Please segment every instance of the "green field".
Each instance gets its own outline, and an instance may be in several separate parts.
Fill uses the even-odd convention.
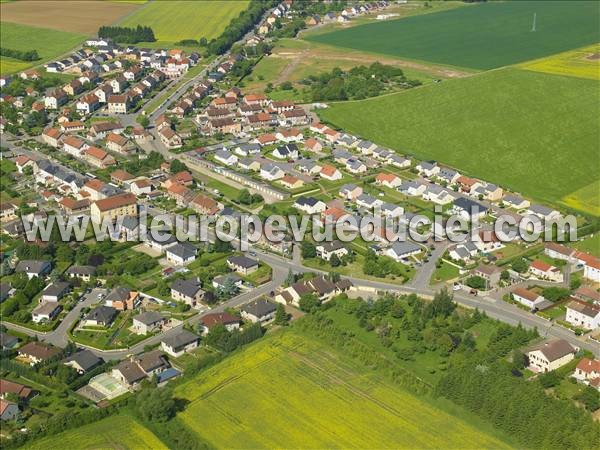
[[[319,112],[322,119],[353,133],[404,153],[413,154],[420,158],[438,160],[470,174],[515,190],[539,200],[554,202],[597,181],[600,156],[598,152],[600,104],[597,100],[600,94],[600,86],[596,81],[506,68],[460,79],[449,80],[400,93],[366,100],[332,104],[329,108]],[[588,201],[600,202],[597,190]]]
[[[586,238],[578,242],[573,245],[578,250],[592,254],[600,258],[600,233],[595,233],[594,235],[586,237]]]
[[[156,450],[168,448],[152,432],[129,416],[118,415],[109,417],[87,425],[35,441],[24,447],[31,450],[63,449],[91,450],[96,449],[134,450],[143,449]]]
[[[156,39],[163,45],[168,45],[184,39],[199,39],[203,37],[209,40],[220,35],[232,18],[237,17],[239,13],[247,8],[249,1],[226,1],[216,0],[212,1],[202,0],[198,1],[172,0],[170,1],[156,1],[148,3],[123,20],[119,25],[128,26],[146,25],[151,27],[154,31]]]
[[[21,61],[4,57],[0,58],[0,74],[13,73],[41,63],[50,59],[55,58],[69,51],[86,39],[85,35],[29,26],[6,22],[2,22],[0,28],[0,40],[2,47],[17,50],[37,50],[42,59],[38,61],[30,62]]]
[[[293,331],[288,331],[263,339],[198,376],[193,380],[176,388],[175,395],[191,401],[180,415],[181,421],[196,432],[201,438],[217,448],[493,448],[505,448],[505,444],[458,417],[443,411],[424,400],[413,396],[375,374],[371,369],[359,368],[337,352]]]
[[[600,3],[588,1],[519,1],[515,2],[491,2],[429,14],[358,26],[323,34],[307,36],[307,40],[343,47],[456,66],[478,69],[490,69],[538,58],[598,42],[598,18],[600,14]],[[532,33],[533,15],[536,14],[536,30]]]

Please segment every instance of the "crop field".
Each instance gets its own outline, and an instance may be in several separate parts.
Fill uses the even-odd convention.
[[[221,0],[207,1],[171,0],[173,1],[155,1],[143,6],[133,14],[125,18],[119,25],[130,26],[144,25],[152,27],[158,42],[167,45],[185,39],[199,39],[203,37],[209,40],[220,35],[232,18],[237,17],[239,13],[247,8],[249,1],[225,1]]]
[[[586,238],[572,245],[579,250],[592,254],[600,258],[600,233],[595,233],[594,235],[586,237]]]
[[[79,34],[59,31],[51,29],[33,27],[14,23],[2,22],[0,29],[0,40],[3,47],[18,50],[37,50],[42,59],[38,61],[30,62],[21,61],[4,57],[0,58],[0,72],[4,74],[22,70],[58,56],[67,52],[83,41],[86,36]]]
[[[24,448],[34,450],[59,449],[57,448],[85,450],[99,449],[138,450],[144,449],[153,450],[167,449],[160,439],[149,430],[129,416],[118,415],[106,418],[94,423],[70,430],[32,442]]]
[[[101,25],[110,25],[139,7],[140,3],[122,2],[73,0],[69,1],[59,0],[29,0],[3,3],[0,6],[0,15],[3,28],[6,22],[12,22],[35,27],[51,28],[56,30],[82,34],[86,36],[95,35]]]
[[[571,76],[591,79],[600,81],[600,44],[596,44],[575,50],[565,52],[537,60],[521,64],[520,67],[526,69],[540,72]]]
[[[597,101],[600,91],[600,84],[591,80],[507,68],[465,78],[449,80],[399,93],[366,100],[331,104],[329,109],[318,111],[322,119],[355,134],[404,153],[413,154],[422,159],[434,159],[470,174],[515,190],[542,201],[556,202],[567,196],[573,196],[584,205],[598,200],[598,192],[591,189],[578,190],[598,181],[598,167],[600,157],[598,153],[600,105]]]
[[[447,10],[441,12],[358,26],[323,34],[307,35],[307,40],[343,47],[454,66],[485,70],[539,58],[598,42],[598,17],[600,13],[600,3],[581,1],[521,1],[516,2],[491,2]],[[535,13],[535,32],[532,27]]]
[[[600,216],[600,180],[597,180],[565,196],[561,200],[561,202],[570,207],[588,212],[597,216]],[[595,168],[599,167],[597,158],[595,162]]]
[[[504,443],[484,433],[461,419],[449,414],[379,378],[370,370],[359,368],[334,351],[306,337],[288,331],[265,338],[203,373],[191,381],[176,388],[175,395],[191,401],[178,417],[204,440],[218,448],[484,448],[506,448]]]

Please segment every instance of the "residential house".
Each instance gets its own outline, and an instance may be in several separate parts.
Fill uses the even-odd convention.
[[[519,196],[512,194],[506,194],[502,199],[502,201],[506,206],[517,209],[522,209],[527,208],[531,205],[529,201]]]
[[[238,288],[243,285],[243,281],[237,274],[229,273],[231,274],[221,275],[213,278],[212,282],[212,286],[216,289],[222,289],[227,286],[228,283],[232,283]]]
[[[63,90],[58,89],[45,96],[44,101],[44,105],[46,109],[57,109],[61,106],[67,103],[68,98]]]
[[[409,241],[401,242],[402,241],[397,241],[390,247],[385,251],[386,255],[390,257],[399,262],[403,262],[407,260],[412,256],[419,254],[423,251],[422,247],[413,242]]]
[[[596,305],[596,304],[584,302],[580,300],[572,299],[567,306],[566,318],[565,320],[572,325],[579,328],[583,328],[587,330],[594,330],[600,327],[600,306]]]
[[[298,159],[299,154],[297,146],[294,144],[288,144],[283,146],[277,147],[273,152],[273,156],[279,159],[290,160],[294,160]]]
[[[167,261],[173,264],[178,265],[185,265],[190,263],[194,261],[196,257],[197,249],[191,244],[187,242],[181,242],[167,248],[165,253]]]
[[[385,173],[381,172],[375,178],[375,183],[386,187],[394,189],[398,187],[402,184],[402,180],[397,176],[393,174]]]
[[[259,267],[258,261],[248,257],[241,255],[235,255],[227,258],[227,264],[230,269],[239,273],[243,275],[247,275],[256,271]]]
[[[534,276],[538,278],[556,282],[562,282],[563,278],[563,274],[560,268],[548,264],[543,261],[539,260],[534,260],[531,264],[528,271]]]
[[[499,267],[492,265],[480,265],[471,273],[475,276],[478,276],[482,278],[486,281],[487,289],[490,289],[497,286],[500,281],[500,276],[502,271]]]
[[[283,170],[277,166],[271,163],[266,163],[261,166],[260,173],[261,178],[269,181],[273,181],[281,178],[286,174]]]
[[[125,94],[121,95],[116,95],[114,94],[109,96],[107,103],[108,105],[108,114],[127,114],[130,104],[130,100],[131,100],[129,96]]]
[[[171,356],[177,358],[190,351],[198,347],[199,341],[199,337],[196,335],[186,330],[181,329],[161,340],[161,349]]]
[[[300,179],[294,176],[290,175],[286,175],[279,180],[278,180],[280,184],[289,189],[296,189],[301,188],[304,184],[304,182]]]
[[[57,302],[65,296],[69,292],[71,287],[69,283],[60,281],[56,281],[48,285],[42,292],[40,302],[46,301]]]
[[[50,273],[52,268],[51,261],[41,260],[20,260],[15,269],[15,272],[19,273],[21,272],[26,273],[29,279],[34,277],[43,278]]]
[[[0,399],[0,420],[4,421],[8,421],[13,420],[17,418],[19,414],[19,408],[17,404],[8,400]]]
[[[295,208],[305,212],[306,213],[311,215],[314,214],[318,214],[325,211],[326,207],[325,203],[312,197],[299,196],[293,205]]]
[[[55,319],[62,310],[62,306],[55,302],[42,302],[32,310],[31,316],[34,323],[49,322]]]
[[[159,137],[161,141],[168,149],[172,149],[181,148],[183,144],[182,138],[174,131],[170,128],[163,128],[158,130]]]
[[[95,94],[89,94],[82,97],[78,100],[76,104],[76,108],[79,113],[83,115],[87,115],[92,113],[100,108],[100,102],[98,98]]]
[[[572,375],[576,379],[587,384],[591,384],[590,381],[600,379],[600,360],[593,359],[587,358],[582,358],[577,365]]]
[[[274,319],[276,310],[276,305],[263,299],[258,299],[246,304],[239,309],[243,318],[254,323],[265,323]]]
[[[307,139],[304,143],[304,147],[308,150],[315,152],[321,152],[323,148],[323,145],[316,139],[311,137]]]
[[[260,170],[260,163],[254,159],[250,158],[240,158],[238,161],[238,167],[243,170],[252,171],[256,171]]]
[[[135,177],[131,174],[122,169],[118,169],[110,173],[111,182],[116,184],[116,185],[120,186],[135,179]]]
[[[452,209],[453,213],[458,215],[468,220],[472,220],[480,218],[486,215],[488,211],[487,207],[481,204],[467,198],[459,197],[453,201],[453,207]]]
[[[340,196],[349,201],[356,201],[357,198],[363,194],[363,188],[354,184],[345,184],[340,188],[339,193]]]
[[[116,161],[114,157],[105,151],[100,148],[93,146],[89,146],[83,153],[85,160],[92,165],[96,167],[101,169],[105,169],[111,166],[116,165]]]
[[[196,278],[184,280],[180,279],[175,280],[171,285],[170,292],[173,299],[177,301],[181,301],[193,307],[202,300],[205,294],[205,291],[201,289],[201,282]]]
[[[38,363],[47,361],[59,355],[60,353],[60,349],[51,345],[37,341],[32,341],[19,348],[17,351],[19,356],[28,360],[31,366],[33,366]]]
[[[5,399],[8,395],[12,394],[16,396],[22,402],[26,402],[36,395],[36,393],[31,387],[5,379],[0,379],[0,398]]]
[[[108,150],[116,152],[121,154],[128,155],[132,151],[134,147],[132,143],[128,139],[121,135],[111,132],[106,136],[106,146]]]
[[[73,368],[81,375],[88,373],[100,365],[104,364],[104,360],[93,353],[87,349],[82,349],[67,357],[63,363],[64,364]]]
[[[531,309],[535,308],[546,301],[543,296],[525,288],[517,287],[512,292],[512,296],[514,300],[527,307]]]
[[[137,216],[137,198],[132,193],[123,193],[93,202],[91,206],[91,220],[97,223],[101,223],[105,217],[113,221],[115,221],[122,216]]]
[[[327,242],[323,242],[316,245],[316,250],[317,256],[324,260],[329,261],[335,255],[339,259],[340,259],[349,254],[346,244],[336,240],[336,241]]]
[[[99,305],[90,311],[84,318],[82,322],[82,326],[94,326],[109,327],[112,323],[117,315],[117,311],[114,307],[110,306],[103,305]]]
[[[203,326],[203,334],[207,334],[214,326],[219,325],[223,325],[228,331],[232,331],[240,328],[242,321],[240,318],[230,314],[226,312],[222,313],[210,313],[205,315],[201,317],[201,322]]]
[[[71,154],[73,156],[78,158],[82,157],[86,149],[90,146],[82,140],[74,136],[65,136],[63,139],[63,150],[67,153]]]
[[[42,134],[42,138],[45,143],[55,148],[58,148],[62,136],[62,132],[57,128],[46,128]],[[22,171],[19,172],[22,173]]]
[[[91,277],[95,276],[96,271],[96,267],[89,265],[84,265],[80,266],[78,265],[74,265],[69,267],[65,273],[68,277],[73,278],[78,278],[86,282],[90,281]]]
[[[139,304],[140,300],[138,292],[132,291],[128,288],[124,287],[114,287],[111,291],[105,298],[105,302],[106,306],[112,307],[119,311],[132,310],[136,308]]]
[[[330,181],[334,181],[339,180],[342,178],[342,173],[335,167],[331,165],[324,165],[321,169],[320,174],[319,172],[320,177]]]
[[[357,159],[353,158],[352,158],[346,161],[346,170],[350,173],[355,175],[362,174],[367,172],[367,166],[361,161]]]
[[[368,209],[379,208],[384,202],[368,194],[364,193],[356,198],[356,205],[359,207]]]
[[[139,335],[144,335],[158,331],[159,331],[166,322],[166,318],[159,313],[154,311],[146,311],[134,317],[133,318],[132,330]]]
[[[219,162],[227,166],[231,166],[235,165],[238,161],[238,157],[236,156],[232,153],[226,150],[220,149],[215,152],[214,159]]]
[[[561,367],[569,362],[573,359],[577,349],[572,346],[567,341],[560,339],[555,339],[547,342],[530,350],[527,354],[529,362],[529,368],[535,372],[547,372],[552,371]]]

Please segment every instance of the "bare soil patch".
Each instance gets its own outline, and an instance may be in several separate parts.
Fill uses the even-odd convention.
[[[6,2],[0,3],[0,16],[2,21],[11,22],[32,26],[59,30],[90,35],[95,35],[99,27],[103,25],[111,25],[124,16],[139,8],[140,4],[120,2],[98,1],[88,1],[74,0],[70,1],[58,0],[22,0],[24,1]]]
[[[592,60],[599,60],[600,58],[600,53],[595,53],[590,55],[585,59]]]

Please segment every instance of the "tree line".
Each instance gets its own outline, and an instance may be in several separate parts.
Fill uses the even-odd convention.
[[[41,59],[37,51],[38,50],[21,50],[11,49],[3,47],[0,47],[0,56],[8,57],[24,61],[35,61]]]
[[[98,36],[102,38],[110,38],[117,42],[132,44],[140,42],[153,42],[157,40],[151,27],[139,25],[135,28],[115,26],[101,26],[98,31]]]
[[[252,30],[260,21],[265,12],[279,4],[278,0],[267,0],[263,1],[257,0],[252,0],[248,8],[240,13],[238,17],[234,18],[225,29],[220,36],[210,41],[207,46],[208,53],[213,54],[223,54],[229,50],[235,42],[239,40],[246,34]]]

